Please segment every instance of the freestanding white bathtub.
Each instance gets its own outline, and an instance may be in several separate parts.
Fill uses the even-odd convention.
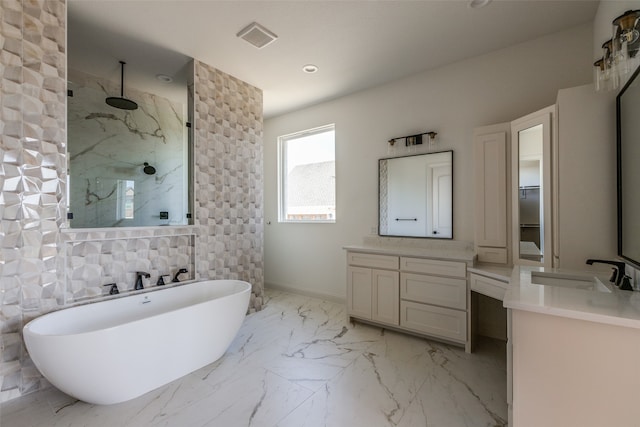
[[[23,330],[26,347],[37,368],[56,388],[80,400],[90,403],[108,405],[132,399],[181,377],[219,359],[227,349],[237,333],[245,317],[250,297],[251,285],[246,282],[231,280],[210,280],[181,285],[160,290],[65,309],[44,315],[28,323]]]

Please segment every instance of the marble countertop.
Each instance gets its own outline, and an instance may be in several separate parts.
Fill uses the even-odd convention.
[[[541,285],[531,283],[531,275],[532,271],[559,273],[589,277],[594,277],[594,273],[582,271],[572,271],[551,269],[539,267],[514,266],[509,287],[505,295],[504,304],[506,308],[540,313],[625,327],[640,328],[640,292],[634,291],[622,291],[609,283],[607,277],[595,274],[608,291],[579,289],[556,286]]]
[[[444,260],[465,261],[470,267],[477,257],[472,242],[443,239],[394,238],[378,236],[368,236],[363,239],[362,244],[356,245],[347,245],[342,248],[348,251],[354,251],[378,254],[386,254],[400,256],[437,259]]]
[[[344,246],[343,249],[350,251],[354,251],[378,254],[388,254],[400,256],[437,259],[440,260],[447,260],[462,261],[472,263],[475,258],[475,252],[471,250],[455,248],[426,247],[404,246],[392,246],[370,245],[365,244],[359,245]]]

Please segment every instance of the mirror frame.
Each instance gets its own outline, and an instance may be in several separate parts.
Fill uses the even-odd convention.
[[[634,213],[634,204],[629,203],[628,199],[637,200],[629,189],[629,187],[633,188],[636,182],[623,182],[628,169],[637,169],[630,164],[635,161],[634,156],[624,156],[623,152],[637,141],[637,132],[631,135],[627,134],[635,129],[630,129],[628,124],[631,113],[624,106],[630,102],[625,100],[640,91],[640,82],[638,77],[640,73],[640,65],[627,81],[616,97],[616,128],[617,190],[617,255],[626,261],[637,267],[640,266],[640,256],[639,252],[633,253],[627,248],[625,252],[625,241],[634,240],[634,236],[629,235],[630,230],[637,230],[638,221],[633,222],[634,228],[624,221],[629,217],[636,217],[632,215],[625,215],[625,211],[629,210]]]

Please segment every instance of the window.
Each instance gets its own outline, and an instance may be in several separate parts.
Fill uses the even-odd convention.
[[[278,137],[279,157],[279,222],[335,222],[336,218],[335,187],[335,133],[334,124],[329,125],[284,136]]]
[[[135,181],[129,180],[117,180],[117,220],[128,219],[134,219],[134,207],[135,185]]]

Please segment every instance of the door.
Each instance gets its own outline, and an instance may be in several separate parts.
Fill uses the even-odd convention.
[[[441,166],[435,166],[431,168],[433,202],[432,211],[432,226],[431,235],[452,237],[452,172],[451,165],[443,165]]]

